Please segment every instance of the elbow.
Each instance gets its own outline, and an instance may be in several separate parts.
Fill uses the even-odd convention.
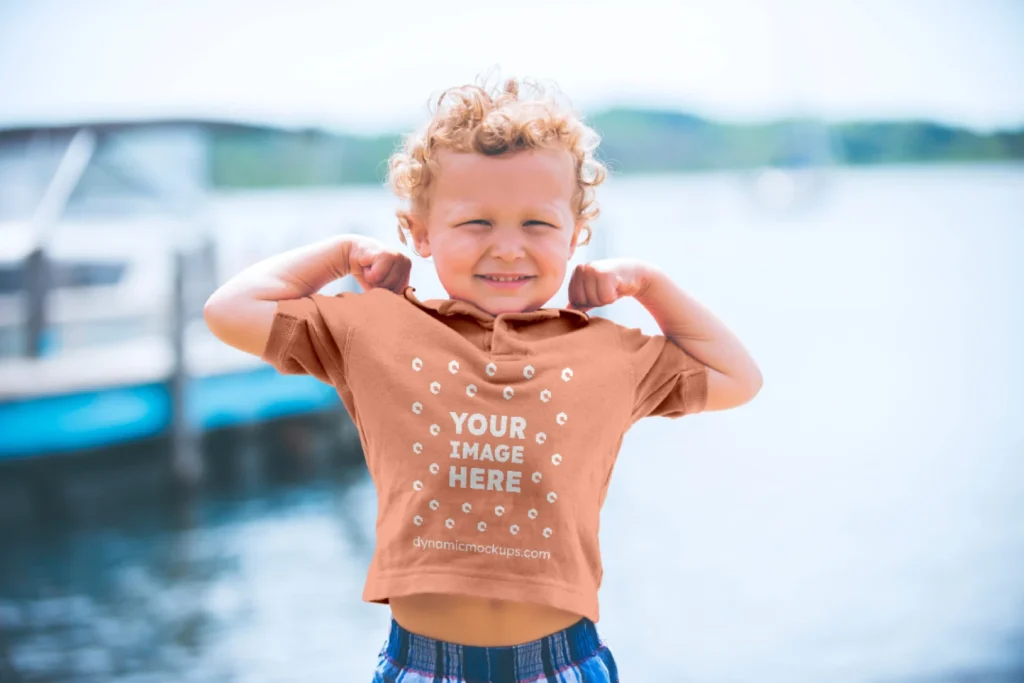
[[[213,335],[222,341],[225,341],[224,336],[225,332],[224,323],[225,318],[224,313],[224,304],[221,297],[217,297],[217,292],[215,292],[206,301],[203,308],[203,318],[207,327]]]
[[[752,364],[749,370],[736,379],[735,390],[736,394],[735,399],[736,403],[735,407],[749,403],[759,394],[763,385],[763,376],[760,370],[756,365]]]
[[[760,391],[763,386],[763,376],[759,368],[755,367],[754,370],[754,375],[751,382],[751,392],[750,399],[752,400]]]
[[[708,385],[708,395],[704,410],[711,411],[724,410],[738,407],[752,401],[760,391],[763,381],[760,371],[754,367],[753,371],[740,374],[728,375],[709,368]]]
[[[743,384],[743,389],[741,393],[741,404],[746,404],[753,400],[759,393],[763,385],[763,376],[759,368],[758,369],[755,365]]]
[[[241,295],[224,296],[215,292],[206,302],[203,307],[203,319],[210,332],[220,341],[239,350],[257,356],[261,356],[267,344],[276,310],[277,302],[254,300]]]

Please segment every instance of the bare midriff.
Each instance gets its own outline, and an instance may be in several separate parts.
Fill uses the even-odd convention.
[[[560,631],[578,622],[582,616],[571,612],[536,604],[442,594],[425,594],[389,598],[392,615],[399,625],[413,633],[439,640],[466,645],[489,647],[516,645],[526,643]]]

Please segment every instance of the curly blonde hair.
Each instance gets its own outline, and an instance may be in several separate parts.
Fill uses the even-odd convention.
[[[444,90],[431,109],[431,116],[424,126],[405,137],[401,148],[390,157],[388,164],[388,183],[400,199],[408,201],[410,207],[397,210],[399,238],[405,243],[412,212],[425,210],[428,204],[427,191],[437,171],[436,154],[441,149],[494,155],[539,148],[562,147],[570,153],[574,160],[576,183],[573,199],[577,220],[587,231],[586,239],[577,244],[588,244],[592,233],[591,223],[600,213],[595,198],[595,188],[605,180],[608,170],[594,157],[600,138],[567,103],[559,101],[556,90],[544,88],[540,83],[509,78],[500,89],[477,85],[465,85]],[[520,86],[528,86],[529,96],[520,96]]]

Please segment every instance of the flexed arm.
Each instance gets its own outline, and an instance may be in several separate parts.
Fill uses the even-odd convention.
[[[399,293],[408,285],[411,263],[408,257],[371,238],[358,235],[341,235],[316,242],[275,255],[250,266],[227,281],[210,296],[204,307],[204,318],[209,328],[217,338],[229,345],[259,357],[265,349],[279,301],[300,298],[315,293],[331,282],[352,273],[364,290],[374,287],[383,287]]]
[[[760,391],[763,381],[760,369],[740,341],[713,313],[682,290],[662,271],[650,264],[630,259],[607,259],[577,266],[570,282],[569,295],[572,307],[582,309],[603,306],[625,296],[632,296],[651,313],[666,337],[708,368],[708,395],[705,411],[722,410],[748,403]]]

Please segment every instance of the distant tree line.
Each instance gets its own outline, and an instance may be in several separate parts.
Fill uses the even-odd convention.
[[[987,133],[925,121],[823,123],[811,120],[792,120],[744,125],[716,122],[683,113],[622,108],[610,110],[591,117],[587,121],[603,136],[598,156],[616,173],[654,173],[756,168],[765,166],[848,165],[1024,161],[1024,129]],[[212,131],[210,170],[215,187],[261,187],[383,183],[388,156],[400,145],[400,135],[357,136],[320,130],[295,131],[247,126],[220,126]]]

